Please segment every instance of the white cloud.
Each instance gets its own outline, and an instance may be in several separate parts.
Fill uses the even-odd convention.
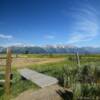
[[[81,8],[83,9],[79,10],[78,9],[74,11],[74,14],[77,14],[73,17],[75,17],[75,23],[74,24],[76,25],[72,26],[72,31],[69,37],[69,39],[67,43],[75,43],[83,41],[87,41],[92,40],[97,37],[99,33],[98,32],[99,27],[98,23],[98,19],[96,10],[94,8],[89,6],[90,7]]]
[[[45,38],[48,39],[54,39],[56,37],[52,35],[45,35]]]
[[[8,35],[0,34],[0,38],[3,39],[10,39],[14,37],[12,35]]]
[[[4,45],[2,46],[8,47],[12,46],[23,47],[27,47],[25,46],[29,47],[27,46],[32,47],[36,45],[25,43],[20,42],[16,42],[14,43],[7,43]]]

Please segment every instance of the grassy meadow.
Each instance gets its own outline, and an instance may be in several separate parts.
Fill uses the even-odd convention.
[[[97,98],[100,98],[99,94],[100,92],[100,55],[80,55],[80,60],[81,66],[78,66],[77,64],[76,55],[58,54],[47,54],[49,55],[41,54],[22,54],[18,55],[13,55],[12,70],[13,76],[11,88],[11,97],[14,98],[24,91],[31,89],[34,91],[40,88],[28,80],[22,80],[21,77],[17,71],[20,68],[26,68],[26,67],[51,76],[55,77],[59,80],[59,84],[64,87],[67,88],[71,89],[73,92],[73,100],[77,100],[80,97],[84,97],[95,98],[98,100],[100,100]],[[0,85],[0,100],[5,100],[4,97],[4,83],[2,87],[2,85]],[[2,79],[5,77],[2,75],[0,75],[0,79]],[[0,71],[4,71],[4,68],[1,68]]]

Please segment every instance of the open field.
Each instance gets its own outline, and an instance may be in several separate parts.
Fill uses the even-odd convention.
[[[62,61],[65,59],[63,58],[14,58],[12,64],[13,67],[17,68],[21,68],[25,67],[36,64],[40,64],[51,63]]]
[[[42,73],[55,77],[59,80],[60,84],[60,85],[64,86],[64,79],[68,77],[66,76],[64,76],[65,71],[67,72],[69,69],[69,72],[74,72],[71,74],[71,77],[75,76],[75,74],[72,74],[74,73],[78,70],[77,68],[77,64],[76,59],[72,59],[75,58],[75,55],[62,55],[60,59],[60,55],[58,58],[58,55],[51,55],[53,56],[49,55],[50,56],[46,55],[45,54],[45,58],[43,54],[42,56],[40,55],[20,55],[16,58],[13,58],[12,69],[13,74],[14,74],[13,78],[12,89],[11,88],[12,92],[12,98],[14,98],[20,94],[21,93],[27,90],[28,90],[32,89],[30,90],[34,91],[40,88],[31,82],[27,80],[22,80],[21,77],[17,71],[20,67],[21,68],[27,67],[33,70],[35,70]],[[80,60],[82,69],[84,65],[89,65],[94,67],[95,69],[95,66],[99,68],[100,68],[100,56],[98,55],[81,55]],[[4,90],[1,86],[0,89],[0,98],[4,98],[2,97],[4,94]],[[66,86],[67,85],[69,86],[69,82],[68,85],[66,82]],[[4,100],[5,99],[0,99],[0,100]],[[69,75],[70,73],[66,73]],[[42,57],[43,55],[43,59]]]

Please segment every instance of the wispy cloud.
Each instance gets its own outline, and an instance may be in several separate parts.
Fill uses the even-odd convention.
[[[14,37],[12,35],[8,35],[0,34],[0,38],[3,39],[12,39]]]
[[[6,47],[14,46],[23,47],[27,47],[25,46],[29,47],[27,46],[32,47],[36,45],[34,45],[29,43],[17,42],[13,43],[15,42],[11,43],[12,42],[9,43],[5,43],[5,45],[0,45]]]
[[[47,39],[54,39],[56,37],[53,35],[45,35],[44,37]]]
[[[75,19],[75,22],[73,26],[72,27],[72,31],[69,37],[68,43],[76,43],[82,41],[87,41],[92,40],[96,37],[97,37],[99,33],[98,32],[99,27],[98,22],[98,18],[96,9],[95,9],[91,6],[86,6],[82,8],[78,10],[79,9],[74,9],[76,10],[72,13],[75,15],[73,15]]]

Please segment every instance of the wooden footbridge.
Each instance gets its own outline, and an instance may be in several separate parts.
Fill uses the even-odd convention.
[[[23,77],[31,81],[37,85],[42,88],[53,85],[58,83],[58,80],[56,78],[49,76],[45,75],[41,73],[36,72],[36,71],[25,68],[25,69],[18,70],[18,71],[21,75]]]

